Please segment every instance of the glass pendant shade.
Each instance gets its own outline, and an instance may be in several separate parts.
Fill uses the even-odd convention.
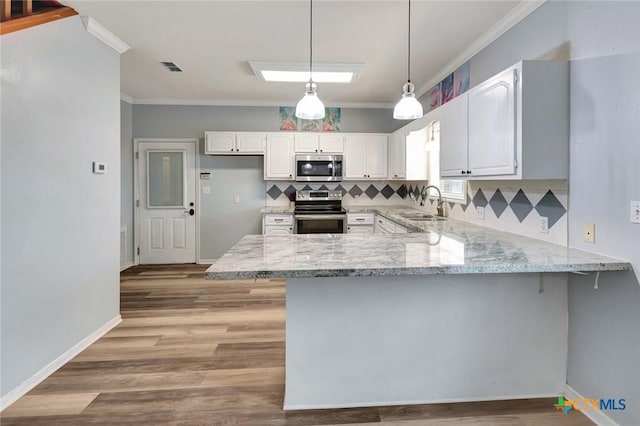
[[[304,96],[297,104],[295,113],[296,117],[309,120],[323,119],[325,115],[325,109],[324,105],[317,95],[316,84],[311,81],[309,81],[306,86],[306,91]]]
[[[423,110],[422,106],[415,96],[415,87],[413,83],[407,82],[403,87],[403,94],[401,100],[395,105],[393,116],[394,119],[412,119],[421,118],[423,115]]]

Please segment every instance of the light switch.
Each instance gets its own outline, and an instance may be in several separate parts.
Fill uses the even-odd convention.
[[[630,211],[630,219],[631,223],[640,223],[640,201],[633,201],[631,202]]]
[[[234,195],[233,202],[237,204],[240,203],[240,199],[239,195]]]
[[[211,188],[208,186],[203,186],[202,189],[202,193],[205,194],[210,194],[211,192]]]

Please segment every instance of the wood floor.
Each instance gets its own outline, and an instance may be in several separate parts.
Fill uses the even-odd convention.
[[[3,412],[0,419],[1,425],[78,425],[101,424],[138,425],[326,425],[330,424],[463,425],[560,425],[575,426],[593,424],[584,416],[575,410],[566,415],[554,410],[552,399],[546,399],[288,412],[281,410],[284,395],[285,295],[284,281],[274,280],[210,282],[201,278],[205,267],[189,265],[130,268],[121,274],[121,305],[123,322]]]

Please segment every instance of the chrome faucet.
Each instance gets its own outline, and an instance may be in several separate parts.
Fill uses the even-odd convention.
[[[428,189],[433,188],[438,192],[437,211],[437,216],[444,216],[444,206],[442,198],[441,192],[437,186],[434,185],[430,185],[423,188],[420,195],[421,199],[421,205],[424,205],[424,201],[425,201],[428,195]]]

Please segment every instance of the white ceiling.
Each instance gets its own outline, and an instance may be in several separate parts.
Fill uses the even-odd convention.
[[[121,57],[121,90],[137,102],[242,104],[251,105],[294,105],[304,92],[304,83],[267,83],[253,74],[247,61],[308,62],[308,44],[309,2],[305,0],[271,1],[105,1],[72,0],[63,2],[83,15],[90,16],[132,47]],[[324,84],[318,86],[319,96],[328,105],[391,105],[399,99],[406,74],[407,2],[402,0],[375,1],[315,0],[314,5],[314,62],[348,62],[365,64],[358,83],[350,85]],[[442,72],[449,63],[510,12],[521,1],[437,1],[413,0],[412,5],[412,80],[419,88]],[[183,69],[184,73],[169,73],[158,61],[173,61]]]

